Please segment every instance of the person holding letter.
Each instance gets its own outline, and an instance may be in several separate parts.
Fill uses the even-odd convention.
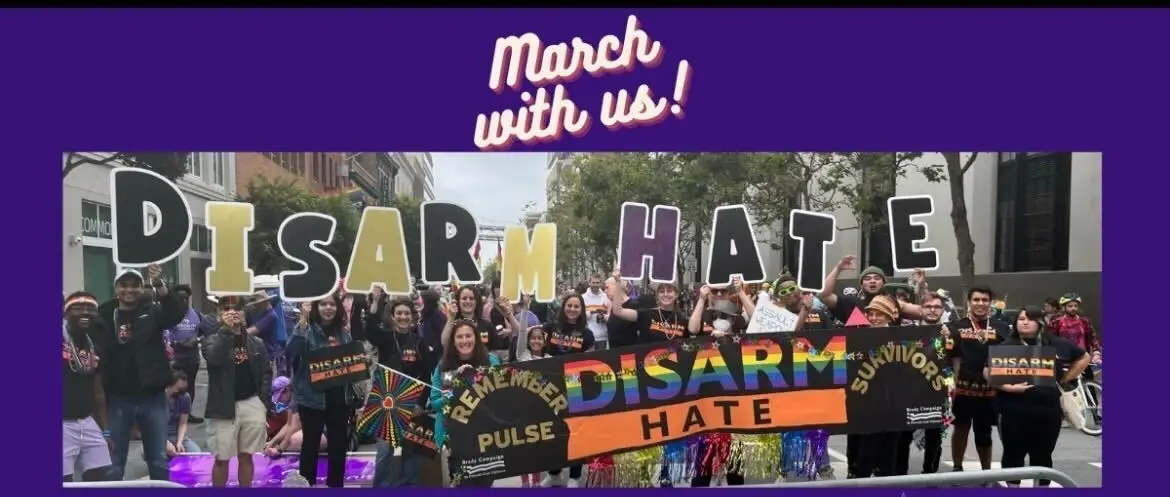
[[[91,335],[105,365],[101,375],[107,403],[110,435],[113,445],[113,470],[110,479],[122,481],[128,456],[132,427],[136,425],[141,433],[143,453],[151,480],[169,480],[169,463],[166,457],[166,436],[168,416],[165,390],[173,375],[164,342],[164,330],[175,326],[186,316],[181,305],[162,279],[162,270],[156,263],[147,267],[146,280],[138,270],[124,269],[115,279],[115,299],[102,304],[97,311],[103,323]],[[143,294],[146,282],[154,291],[157,303]]]
[[[295,400],[302,425],[303,437],[299,461],[300,473],[312,487],[316,485],[321,436],[324,432],[334,441],[327,446],[328,458],[326,486],[343,488],[347,447],[342,441],[348,437],[348,418],[351,413],[347,390],[349,386],[340,386],[320,391],[312,385],[307,357],[313,351],[321,348],[345,345],[353,342],[342,306],[341,296],[335,294],[314,302],[302,304],[300,319],[285,349],[295,367],[293,379]]]
[[[838,295],[833,292],[841,271],[853,269],[854,256],[845,256],[826,277],[823,288],[818,297],[840,322],[847,323],[854,309],[865,309],[874,296],[887,294],[885,286],[887,278],[883,270],[877,267],[867,267],[860,273],[860,291],[855,295]],[[894,319],[895,326],[905,319],[920,319],[922,314],[921,308],[913,303],[895,301],[898,309]],[[915,276],[920,297],[929,291],[924,272],[920,269],[915,269]]]
[[[479,292],[474,286],[464,285],[455,292],[449,310],[450,316],[443,331],[441,340],[444,348],[450,346],[448,341],[453,335],[452,330],[456,321],[469,321],[474,323],[481,342],[490,350],[495,350],[499,348],[507,349],[512,331],[522,329],[510,312],[506,313],[505,319],[510,327],[497,329],[492,323],[483,317],[484,302]],[[502,347],[496,346],[502,342]]]
[[[1052,454],[1056,446],[1061,429],[1062,415],[1060,400],[1062,388],[1072,387],[1034,386],[1027,383],[998,385],[999,394],[995,398],[1000,416],[999,426],[1003,449],[1001,465],[1005,469],[1025,466],[1025,457],[1029,466],[1053,467]],[[1069,385],[1075,382],[1089,364],[1090,358],[1084,349],[1068,340],[1045,332],[1045,315],[1039,307],[1027,306],[1019,311],[1014,329],[1003,345],[1019,345],[1052,348],[1056,353],[1056,371],[1062,385]],[[985,366],[983,373],[985,378],[990,378],[990,368]],[[1048,486],[1050,481],[1041,479],[1038,486]],[[1018,486],[1020,481],[1008,481],[1009,486]]]
[[[611,301],[611,315],[617,316],[624,320],[636,323],[638,339],[638,343],[653,343],[690,338],[691,334],[687,326],[688,321],[684,314],[678,310],[677,304],[679,295],[678,286],[673,283],[658,283],[655,287],[656,306],[637,310],[620,307],[614,302],[624,302],[625,288],[621,285],[614,285],[614,291],[620,297]],[[620,274],[616,269],[613,275],[614,279],[620,281]]]
[[[206,417],[209,421],[209,444],[215,458],[212,474],[213,487],[226,487],[230,460],[236,456],[239,487],[252,487],[254,472],[252,453],[263,452],[267,436],[267,404],[271,399],[272,370],[264,341],[246,331],[243,298],[226,295],[218,300],[220,328],[217,333],[206,338],[202,344],[202,351],[208,368],[208,387]]]

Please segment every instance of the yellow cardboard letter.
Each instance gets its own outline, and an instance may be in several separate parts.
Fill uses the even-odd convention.
[[[345,284],[347,292],[363,294],[369,293],[376,284],[384,286],[387,293],[398,294],[407,294],[411,291],[409,269],[400,211],[396,208],[378,207],[368,207],[363,211],[348,268]]]
[[[555,269],[557,238],[556,224],[551,223],[541,223],[534,226],[530,240],[525,226],[510,226],[505,229],[504,238],[503,260],[501,266],[500,293],[513,301],[519,301],[521,293],[526,291],[534,294],[534,300],[541,302],[549,302],[555,299]]]
[[[250,295],[252,291],[253,271],[247,267],[249,259],[247,238],[248,234],[254,227],[254,208],[250,203],[212,201],[205,204],[205,222],[212,235],[211,249],[212,255],[211,266],[206,269],[206,290],[209,295]]]

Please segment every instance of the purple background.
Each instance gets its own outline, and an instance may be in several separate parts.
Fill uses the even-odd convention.
[[[214,454],[208,453],[180,454],[170,461],[170,480],[194,488],[212,487],[212,470],[215,460]],[[274,458],[258,453],[253,455],[254,469],[253,488],[283,488],[283,484],[288,475],[299,471],[299,455],[295,454]],[[359,457],[351,455],[345,462],[345,485],[373,484],[375,455],[370,454]],[[328,461],[323,453],[318,461],[317,484],[322,487],[326,485]],[[237,460],[233,459],[229,464],[228,484],[231,488],[238,485],[238,472]]]
[[[1163,199],[1167,176],[1164,151],[1168,82],[1165,60],[1170,12],[1130,10],[767,10],[641,11],[644,28],[666,48],[661,68],[601,79],[586,77],[568,87],[577,103],[595,109],[601,92],[649,83],[668,96],[679,58],[688,58],[695,70],[685,120],[669,119],[659,126],[610,133],[598,125],[585,137],[542,146],[541,150],[1103,150],[1110,170],[1106,236],[1116,248],[1104,253],[1111,272],[1103,281],[1121,299],[1158,297],[1166,257],[1162,252],[1145,256],[1139,247],[1162,247],[1157,241],[1119,250],[1125,240],[1160,236],[1147,218],[1150,203]],[[476,114],[519,106],[516,93],[495,96],[486,87],[495,37],[535,31],[551,43],[578,36],[591,41],[622,29],[629,10],[288,10],[121,10],[9,11],[0,19],[5,64],[3,117],[8,127],[7,163],[22,184],[1,196],[16,228],[5,247],[12,290],[7,304],[37,323],[59,312],[61,152],[69,150],[344,150],[471,151]],[[60,399],[56,389],[24,378],[58,378],[59,368],[35,354],[10,356],[5,369],[19,371],[7,394],[32,408],[6,410],[10,449],[31,464],[10,484],[16,493],[58,491],[56,418],[34,414],[52,412]],[[1150,437],[1158,394],[1140,380],[1156,374],[1152,360],[1111,363],[1124,380],[1123,410],[1112,409],[1111,441]],[[1160,474],[1160,459],[1131,450],[1112,455],[1109,489],[1118,493]],[[1158,334],[1144,305],[1108,315],[1114,333]],[[34,348],[56,348],[56,336],[33,326]],[[835,493],[894,495],[889,489]],[[24,328],[11,321],[8,334],[24,333]],[[918,489],[915,495],[950,491]],[[776,490],[745,490],[763,495]]]

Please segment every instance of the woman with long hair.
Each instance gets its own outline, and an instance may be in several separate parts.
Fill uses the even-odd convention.
[[[306,356],[317,349],[346,345],[353,341],[347,322],[348,314],[343,310],[341,296],[331,295],[319,300],[303,304],[300,319],[287,345],[287,350],[294,364],[293,388],[295,401],[302,426],[303,438],[300,454],[300,473],[312,487],[316,485],[321,436],[324,432],[333,442],[328,444],[327,487],[343,487],[347,447],[344,441],[348,439],[348,420],[351,412],[347,391],[350,386],[338,386],[321,391],[311,385]]]
[[[1025,383],[996,386],[999,393],[995,398],[1000,417],[999,426],[1002,448],[1002,468],[1024,467],[1026,457],[1028,466],[1053,467],[1052,455],[1061,430],[1062,416],[1060,401],[1062,390],[1057,386],[1036,386]],[[1001,345],[1009,345],[1052,348],[1056,353],[1056,373],[1061,385],[1073,384],[1087,367],[1091,359],[1084,349],[1068,340],[1045,332],[1047,317],[1039,307],[1027,306],[1019,311],[1010,338]],[[1039,486],[1049,486],[1050,480],[1039,480]],[[1011,486],[1019,486],[1019,480],[1006,482]],[[990,376],[990,369],[984,368],[984,377]]]
[[[624,308],[614,302],[624,301],[625,293],[624,285],[617,284],[612,287],[617,298],[611,300],[611,316],[616,316],[627,321],[636,323],[638,343],[654,343],[680,339],[690,338],[692,335],[688,328],[688,317],[679,307],[679,287],[673,283],[658,283],[654,289],[655,306],[637,310]],[[611,277],[620,282],[620,273],[615,270]]]
[[[441,385],[444,390],[448,390],[457,378],[467,378],[478,368],[498,365],[499,361],[495,356],[490,354],[486,345],[480,337],[476,321],[455,318],[448,327],[448,332],[443,341],[448,344],[443,350],[441,358],[431,377],[431,385]],[[430,405],[435,414],[434,432],[436,444],[441,449],[446,443],[447,439],[444,409],[449,399],[442,393],[432,389],[430,397]],[[459,482],[459,487],[491,487],[494,481],[492,476],[463,478]],[[450,471],[455,472],[457,468],[454,461],[450,461]]]
[[[593,332],[588,326],[588,318],[585,313],[585,301],[580,295],[570,294],[562,299],[559,313],[556,321],[545,323],[542,328],[548,337],[546,347],[547,353],[552,356],[577,354],[591,350],[595,343]],[[540,483],[541,488],[564,486],[571,488],[579,487],[583,471],[583,465],[577,464],[569,466],[568,480],[562,477],[563,469],[550,470],[547,475]]]
[[[507,327],[496,328],[491,322],[483,317],[484,300],[482,294],[472,285],[463,285],[453,295],[453,301],[450,305],[450,311],[451,317],[444,327],[441,340],[443,348],[447,347],[450,339],[453,335],[452,330],[456,321],[469,321],[473,323],[478,337],[489,351],[507,347],[513,330],[522,329],[512,312],[512,307],[507,298],[500,298],[497,305],[504,316]],[[503,347],[498,346],[503,343]]]

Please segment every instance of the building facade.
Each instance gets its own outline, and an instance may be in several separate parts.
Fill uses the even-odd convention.
[[[422,201],[434,200],[434,165],[431,153],[387,152],[385,156],[390,165],[392,174],[389,178],[393,185],[392,193],[398,196],[404,195]]]
[[[237,193],[244,194],[249,183],[257,176],[263,176],[271,180],[294,180],[301,186],[319,195],[335,194],[347,191],[352,187],[354,182],[350,177],[349,170],[353,153],[335,152],[236,152],[235,184]]]
[[[118,269],[112,259],[111,217],[109,172],[122,164],[112,162],[104,165],[85,164],[73,170],[63,181],[63,234],[62,238],[63,290],[69,292],[83,289],[98,296],[102,301],[113,297],[113,279]],[[207,201],[229,201],[235,199],[238,154],[234,153],[192,153],[188,159],[188,174],[177,182],[192,211],[193,229],[188,248],[175,259],[162,266],[169,281],[189,283],[194,291],[193,304],[204,304],[205,270],[210,264],[210,232],[204,225],[204,208]],[[79,153],[97,160],[110,155],[105,153]]]
[[[559,152],[547,153],[546,171],[547,169],[546,184],[546,197],[547,205],[551,205],[555,204],[560,182],[565,172],[574,165],[577,157],[585,155],[585,153]]]

